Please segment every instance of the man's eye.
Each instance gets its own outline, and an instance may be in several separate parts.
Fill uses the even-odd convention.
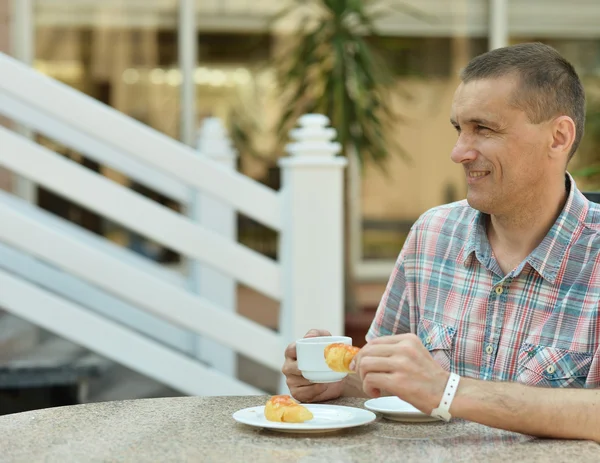
[[[487,127],[480,125],[478,125],[477,124],[476,129],[478,132],[485,131],[490,131],[491,129]]]

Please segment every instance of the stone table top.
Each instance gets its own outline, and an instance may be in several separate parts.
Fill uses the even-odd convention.
[[[444,423],[403,424],[379,417],[371,424],[324,434],[287,434],[243,425],[233,421],[232,414],[239,409],[265,404],[266,397],[185,397],[98,403],[39,410],[0,417],[0,462],[176,462],[333,462],[497,462],[600,462],[600,445],[590,441],[547,440],[499,430],[460,420]],[[329,402],[338,405],[362,407],[365,400],[348,398]]]

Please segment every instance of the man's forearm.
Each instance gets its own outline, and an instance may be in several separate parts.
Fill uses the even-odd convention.
[[[533,388],[514,383],[491,382],[462,378],[450,410],[453,416],[489,426],[541,437],[594,440],[600,443],[600,390]]]

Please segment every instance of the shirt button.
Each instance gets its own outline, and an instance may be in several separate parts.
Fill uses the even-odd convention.
[[[493,353],[493,347],[492,345],[488,345],[485,350],[488,355],[489,355]]]
[[[430,337],[429,335],[426,339],[426,343],[429,344],[431,343],[432,339],[431,335]]]
[[[495,291],[497,295],[501,295],[503,292],[503,287],[501,286],[495,288]]]
[[[553,374],[555,371],[555,367],[553,365],[549,365],[551,366],[548,366],[546,370],[548,374]]]

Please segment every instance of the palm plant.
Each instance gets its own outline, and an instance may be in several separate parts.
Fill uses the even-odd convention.
[[[400,89],[381,55],[385,41],[376,30],[375,23],[378,17],[389,15],[391,8],[421,18],[427,17],[422,13],[406,5],[392,5],[380,0],[291,0],[291,4],[274,19],[278,20],[291,15],[297,20],[295,30],[286,37],[286,42],[274,60],[280,100],[284,109],[277,131],[281,143],[286,143],[289,131],[303,113],[318,113],[327,115],[338,132],[338,140],[342,146],[342,155],[348,157],[350,162],[359,162],[361,170],[368,162],[384,170],[385,162],[392,152],[407,161],[411,159],[396,141],[398,126],[402,120],[393,108],[393,97]],[[346,227],[345,247],[346,311],[355,311],[354,279],[348,235],[350,228],[350,199],[346,193],[345,207]],[[346,185],[350,179],[346,170]]]
[[[288,6],[270,20],[273,25],[282,20],[293,18],[296,24],[285,34],[282,46],[267,66],[275,71],[277,99],[284,109],[276,129],[277,141],[273,153],[283,153],[290,129],[295,126],[299,117],[307,113],[319,113],[328,116],[338,133],[337,141],[343,146],[341,154],[362,171],[367,164],[377,166],[385,173],[386,161],[392,153],[409,162],[410,158],[397,142],[398,127],[404,121],[393,109],[395,96],[411,97],[399,86],[383,55],[391,50],[389,40],[378,33],[375,23],[378,18],[396,11],[430,22],[431,17],[412,7],[389,0],[288,0]],[[254,134],[261,131],[251,105],[235,104],[230,113],[230,131],[234,142],[240,151],[264,162],[268,165],[274,162],[273,156],[259,154],[253,143]],[[351,201],[346,193],[345,198],[346,235],[345,240],[345,288],[346,310],[351,313],[356,307],[354,293],[354,277],[351,262],[351,250],[349,237]],[[346,170],[346,186],[350,179]]]
[[[344,148],[342,155],[348,155],[350,150],[355,153],[360,163],[372,162],[381,167],[389,153],[394,152],[408,160],[407,155],[390,135],[401,119],[394,111],[392,94],[397,90],[394,77],[381,56],[384,40],[377,32],[375,22],[377,18],[390,13],[390,8],[421,17],[426,15],[408,6],[397,5],[393,7],[380,0],[292,0],[291,5],[275,18],[280,19],[292,14],[297,18],[296,29],[287,37],[288,41],[274,61],[282,104],[286,109],[281,118],[278,132],[283,141],[301,114],[316,112],[327,115],[338,132],[338,140]]]

